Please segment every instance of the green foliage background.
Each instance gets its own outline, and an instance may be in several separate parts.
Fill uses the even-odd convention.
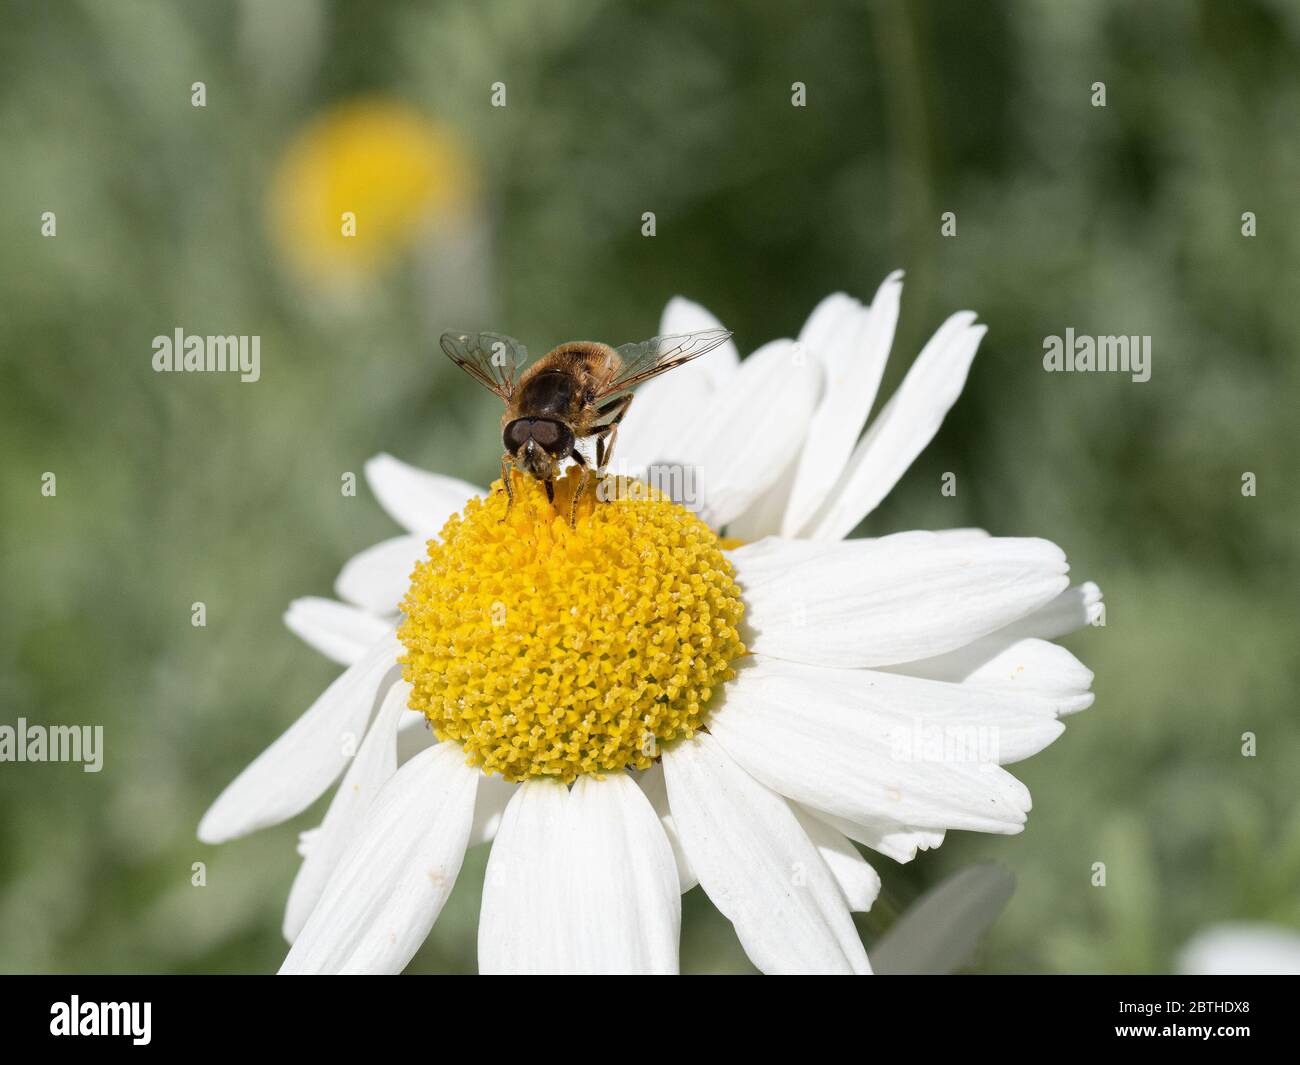
[[[1068,641],[1096,674],[1096,703],[1050,749],[1017,768],[1036,800],[1026,833],[1008,838],[961,834],[905,867],[879,857],[886,897],[861,923],[869,944],[923,888],[971,861],[997,861],[1017,873],[1019,889],[972,964],[980,971],[1161,971],[1199,927],[1233,918],[1300,926],[1300,811],[1297,807],[1297,326],[1300,297],[1300,7],[1288,0],[1111,2],[597,3],[23,3],[0,3],[0,704],[0,719],[105,725],[105,770],[0,764],[0,969],[7,971],[273,971],[283,957],[279,918],[296,865],[295,836],[321,813],[216,849],[197,844],[193,828],[215,793],[308,705],[337,670],[280,626],[291,597],[327,593],[344,558],[395,530],[367,493],[341,498],[338,478],[379,450],[484,484],[497,472],[496,411],[435,349],[442,328],[488,326],[524,338],[533,351],[579,334],[621,341],[650,335],[673,293],[700,300],[737,332],[742,352],[797,330],[817,299],[840,288],[866,300],[891,268],[909,272],[885,396],[947,313],[970,307],[990,326],[965,392],[936,440],[862,531],[969,525],[1061,542],[1077,576],[1103,585],[1108,623]],[[490,231],[484,292],[437,290],[417,254],[405,257],[351,301],[309,290],[289,277],[268,240],[263,198],[280,147],[325,105],[369,92],[398,97],[456,127],[473,155]],[[262,335],[262,381],[152,373],[150,339],[174,329]],[[1153,336],[1153,378],[1043,373],[1041,342],[1065,330]],[[414,969],[472,971],[482,848],[477,850]],[[746,970],[735,936],[697,889],[686,898],[683,964],[688,971]],[[508,83],[509,107],[488,108],[489,84]],[[658,237],[639,236],[643,210],[658,212]],[[192,81],[208,83],[208,107],[190,107]],[[807,82],[808,107],[790,107],[791,82]],[[57,239],[38,232],[44,210],[58,212]],[[958,237],[940,237],[939,215],[957,213]],[[208,627],[190,627],[194,600],[207,602]],[[938,494],[944,470],[958,474],[956,498]],[[1242,497],[1242,471],[1258,474],[1258,497]],[[38,492],[45,470],[58,474],[57,498]],[[1093,862],[1107,862],[1108,887],[1090,885]],[[190,886],[194,861],[207,862],[207,887]],[[1258,236],[1241,236],[1242,212],[1257,213]],[[1258,757],[1241,757],[1244,731],[1258,735]],[[1089,105],[1094,81],[1106,82],[1107,107]]]

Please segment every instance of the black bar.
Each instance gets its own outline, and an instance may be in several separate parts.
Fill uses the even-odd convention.
[[[748,981],[742,989],[617,992],[606,984],[598,993],[565,982],[535,983],[521,999],[504,998],[502,990],[447,976],[388,979],[166,976],[10,976],[0,981],[0,1021],[8,1060],[16,1050],[51,1051],[66,1043],[95,1054],[113,1044],[130,1052],[300,1050],[370,1049],[375,1059],[423,1046],[435,1057],[462,1040],[490,1064],[494,1048],[513,1056],[549,1046],[572,1056],[581,1044],[566,1045],[565,1030],[578,1023],[619,1046],[712,1044],[765,1046],[783,1035],[812,1053],[847,1038],[861,1038],[863,1055],[898,1043],[926,1055],[949,1048],[994,1055],[1032,1045],[1070,1050],[1156,1043],[1181,1052],[1198,1045],[1216,1054],[1294,1047],[1296,980],[1288,977],[1138,977],[1020,976],[877,978],[852,987],[785,980]],[[106,1021],[128,1029],[126,1009],[100,1010],[100,1003],[135,1004],[138,1023],[149,1003],[147,1043],[132,1035],[52,1034],[52,1026],[66,1029],[74,995],[81,1015],[77,1027]],[[627,1027],[602,1012],[602,1003],[616,1006]],[[691,1000],[715,1009],[681,1010]]]

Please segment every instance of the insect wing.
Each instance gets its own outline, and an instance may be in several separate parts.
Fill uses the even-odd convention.
[[[622,361],[619,371],[602,389],[600,395],[605,396],[628,390],[643,382],[695,359],[715,349],[727,341],[733,333],[724,329],[711,329],[694,333],[659,336],[640,343],[622,345],[616,349]]]
[[[504,401],[509,402],[513,393],[519,369],[527,359],[527,349],[516,340],[504,334],[448,332],[442,335],[440,345],[449,358]]]

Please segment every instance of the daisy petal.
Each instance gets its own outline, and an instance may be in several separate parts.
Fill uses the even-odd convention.
[[[995,764],[998,759],[1012,760],[1047,745],[1064,728],[1051,714],[1018,705],[1020,700],[986,694],[976,707],[966,708],[960,687],[869,671],[825,670],[768,660],[744,669],[728,686],[726,702],[709,717],[710,733],[742,767],[770,788],[795,801],[852,820],[889,820],[931,829],[959,828],[1003,834],[1021,832],[1030,803],[1027,788]]]
[[[426,555],[427,539],[416,535],[405,535],[382,541],[354,556],[345,563],[335,582],[335,591],[338,596],[375,614],[386,615],[396,614],[410,584],[411,576],[416,564]]]
[[[485,490],[464,481],[423,470],[403,462],[384,452],[369,459],[365,465],[366,478],[379,503],[390,516],[410,532],[418,535],[422,542],[437,535],[449,517],[462,509],[471,498],[484,496]]]
[[[402,649],[394,633],[388,633],[320,695],[310,708],[259,756],[218,797],[201,820],[197,837],[206,844],[223,842],[288,819],[305,809],[336,779],[360,741],[385,675],[398,669],[396,660]]]
[[[493,840],[497,835],[505,810],[519,785],[494,774],[483,775],[480,781],[473,823],[468,846],[473,847]]]
[[[740,515],[779,478],[804,437],[820,387],[821,369],[814,359],[797,359],[792,341],[782,340],[769,343],[746,359],[724,393],[711,402],[707,417],[700,418],[696,427],[682,444],[682,452],[693,465],[704,500],[699,515],[716,529]]]
[[[302,929],[321,895],[328,880],[379,790],[397,770],[396,737],[398,721],[409,701],[410,685],[398,679],[390,688],[382,703],[374,721],[331,801],[324,819],[312,836],[289,896],[282,929],[285,937],[291,944]]]
[[[509,801],[489,855],[482,895],[478,936],[479,971],[483,974],[520,974],[552,971],[563,948],[560,918],[565,906],[568,789],[553,779],[531,779],[522,783]]]
[[[422,944],[452,889],[460,869],[469,836],[479,772],[464,764],[464,753],[458,745],[448,741],[420,753],[389,779],[371,805],[355,838],[326,885],[320,901],[294,943],[280,971],[284,973],[400,973]]]
[[[676,973],[680,919],[680,895],[677,870],[667,838],[650,802],[628,774],[616,773],[603,780],[581,776],[567,795],[562,786],[523,784],[510,804],[489,861],[480,926],[480,970],[486,973]],[[524,837],[537,831],[555,853],[537,853],[536,839]]]
[[[663,377],[650,381],[638,391],[628,418],[620,425],[615,452],[608,471],[654,483],[676,498],[678,497],[651,472],[652,467],[662,467],[669,471],[696,466],[695,458],[684,451],[682,445],[694,425],[707,416],[709,398],[706,392],[686,392],[669,372]]]
[[[1095,582],[1085,582],[1084,584],[1069,588],[1043,607],[1014,623],[999,635],[1007,638],[1034,637],[1050,640],[1072,633],[1085,625],[1097,623],[1103,612],[1102,592]]]
[[[642,774],[638,782],[660,819],[671,846],[677,865],[680,883],[680,891],[684,894],[698,884],[698,880],[690,866],[680,842],[668,802],[666,786],[661,762],[656,762]]]
[[[816,847],[839,886],[850,909],[856,912],[868,912],[881,890],[881,879],[844,834],[824,821],[818,819],[796,804],[791,804],[800,825]]]
[[[385,633],[394,630],[391,623],[366,611],[335,600],[318,597],[301,597],[292,601],[284,616],[285,625],[311,647],[340,664],[352,665]]]
[[[801,812],[825,823],[849,838],[901,863],[912,861],[918,851],[935,849],[943,843],[946,834],[941,830],[921,829],[882,819],[853,821],[835,816],[814,808],[793,803]]]
[[[894,761],[933,761],[1008,764],[1036,754],[1059,736],[1065,728],[1057,719],[1062,702],[1055,688],[1018,687],[1003,678],[1021,667],[998,664],[984,683],[951,683],[886,671],[829,669],[761,658],[746,667],[728,691],[728,698],[754,695],[755,691],[778,698],[788,697],[789,689],[802,686],[828,705],[848,707],[860,723],[870,717],[867,729]]]
[[[733,924],[749,958],[764,973],[866,973],[871,970],[840,888],[789,805],[740,769],[708,734],[702,733],[667,748],[663,760],[670,805],[687,854],[712,902]]]
[[[960,394],[985,327],[973,325],[975,314],[961,311],[950,317],[927,343],[896,392],[878,414],[855,449],[841,478],[825,496],[826,501],[803,529],[803,534],[820,539],[843,539],[883,499],[939,429],[946,414]]]
[[[796,473],[796,463],[792,460],[787,462],[779,477],[738,516],[729,522],[726,529],[727,536],[748,543],[779,535]]]
[[[567,972],[618,974],[676,974],[680,925],[680,889],[676,863],[666,834],[648,799],[627,773],[614,773],[601,780],[588,776],[578,777],[568,799],[570,878],[564,933],[565,951],[557,961]]]
[[[730,553],[747,601],[748,648],[758,654],[829,666],[854,667],[896,664],[943,653],[983,637],[1047,603],[1067,585],[1065,558],[1059,548],[1043,539],[973,538],[907,534],[898,537],[840,542],[761,541]]]
[[[783,535],[792,536],[806,525],[836,483],[849,460],[875,398],[891,348],[898,317],[902,285],[902,271],[894,271],[882,284],[868,309],[850,300],[836,321],[818,323],[818,327],[805,329],[812,336],[806,343],[817,343],[827,372],[824,395],[809,425],[781,530]],[[820,338],[823,327],[827,332],[824,340]]]
[[[828,399],[824,382],[841,360],[835,357],[839,353],[851,349],[870,318],[870,309],[843,293],[837,293],[823,299],[813,311],[800,333],[798,344],[805,355],[818,361],[823,369],[823,380],[819,392],[818,412]],[[800,463],[797,455],[785,464],[780,476],[739,515],[728,524],[728,535],[744,541],[755,541],[767,536],[781,534]],[[809,427],[809,436],[819,433],[816,414]],[[806,441],[799,446],[801,451],[807,446]],[[831,476],[832,482],[838,473],[838,468]],[[854,436],[862,426],[860,422]]]
[[[798,340],[810,354],[829,366],[834,360],[829,357],[832,351],[845,350],[843,339],[849,327],[857,324],[869,310],[858,300],[841,291],[827,296],[818,303],[801,329]],[[886,278],[887,283],[902,273],[897,271]]]
[[[1048,641],[1028,638],[1008,642],[1002,631],[946,654],[898,666],[884,667],[884,671],[940,681],[958,683],[965,687],[1026,694],[1048,701],[1058,716],[1073,713],[1087,708],[1094,701],[1090,689],[1094,675],[1069,651]]]

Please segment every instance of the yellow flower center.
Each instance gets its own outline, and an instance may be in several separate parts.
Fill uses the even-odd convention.
[[[597,501],[593,476],[577,508],[576,528],[567,521],[578,472],[573,470],[557,484],[553,506],[537,480],[515,473],[510,514],[500,480],[486,500],[473,500],[448,522],[416,567],[402,610],[403,673],[412,686],[411,707],[424,713],[439,739],[461,742],[472,764],[513,781],[541,775],[570,782],[580,775],[649,767],[664,743],[692,735],[705,721],[709,701],[718,685],[735,676],[730,663],[746,653],[737,631],[744,608],[731,566],[716,535],[694,515],[642,483],[610,476]]]

